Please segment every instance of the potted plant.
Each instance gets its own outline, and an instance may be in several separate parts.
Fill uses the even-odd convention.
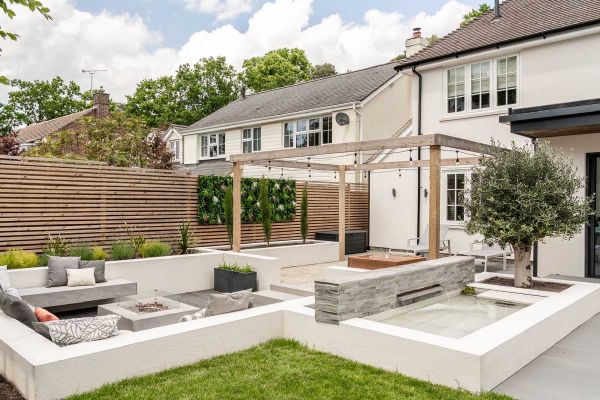
[[[252,291],[257,291],[257,273],[248,265],[240,266],[235,263],[231,264],[222,263],[214,271],[214,288],[216,291],[228,293],[235,292],[243,290],[252,289]]]
[[[590,205],[593,198],[582,195],[586,183],[578,174],[573,162],[546,144],[540,143],[534,148],[527,146],[520,147],[513,143],[512,148],[507,150],[493,143],[496,147],[491,157],[482,158],[479,166],[474,169],[470,189],[464,199],[464,205],[468,217],[465,226],[466,232],[471,235],[478,234],[482,235],[486,244],[498,243],[502,247],[509,245],[513,248],[515,255],[515,268],[514,287],[529,288],[534,284],[530,262],[532,245],[548,237],[557,237],[567,240],[571,238],[582,229],[592,211]]]

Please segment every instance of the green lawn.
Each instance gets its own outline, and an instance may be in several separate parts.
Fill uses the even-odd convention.
[[[69,399],[89,400],[104,399],[108,400],[129,399],[133,400],[196,399],[402,399],[462,399],[478,399],[483,400],[510,399],[505,396],[489,393],[478,396],[467,392],[432,384],[343,359],[335,356],[309,349],[295,342],[287,340],[273,340],[262,345],[240,352],[219,357],[152,375],[127,380],[114,384],[107,385],[93,392],[75,396]]]

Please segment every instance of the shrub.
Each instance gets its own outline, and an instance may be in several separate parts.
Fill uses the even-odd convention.
[[[74,257],[80,257],[82,261],[83,260],[84,260],[88,261],[93,259],[93,253],[92,249],[88,246],[82,245],[71,248],[70,251],[69,249],[68,255]]]
[[[185,254],[188,252],[192,238],[192,232],[190,228],[190,221],[182,221],[179,226],[180,237],[177,243],[178,251],[179,249],[180,254]]]
[[[172,253],[172,249],[169,244],[158,241],[147,241],[141,246],[139,250],[141,257],[146,258],[166,256],[170,255]]]
[[[259,185],[259,194],[260,218],[266,242],[268,247],[270,245],[270,241],[272,232],[272,215],[271,200],[269,194],[269,190],[268,183],[266,179],[261,179]]]
[[[253,271],[252,267],[248,264],[246,264],[242,266],[237,265],[237,263],[228,264],[224,263],[223,263],[218,266],[219,269],[237,272],[242,273],[249,273],[253,272]]]
[[[41,266],[47,266],[48,264],[48,256],[45,254],[40,254],[38,257],[38,265]]]
[[[233,189],[231,185],[229,185],[226,190],[225,195],[223,202],[224,221],[225,223],[228,237],[228,241],[231,248],[233,248]]]
[[[25,251],[18,249],[13,249],[0,254],[0,265],[6,265],[8,269],[15,269],[30,268],[39,266],[39,262],[38,257],[34,252]]]
[[[125,235],[130,246],[134,251],[134,257],[140,255],[140,249],[144,244],[146,242],[146,238],[140,233],[138,229],[134,227],[130,227],[125,223]]]
[[[53,237],[50,234],[46,240],[46,245],[44,253],[49,256],[59,256],[61,257],[66,256],[69,250],[68,242],[59,235],[57,237]]]
[[[121,242],[115,242],[111,247],[111,260],[126,260],[135,258],[135,251],[129,243]]]
[[[105,251],[102,247],[98,246],[96,246],[92,248],[92,255],[91,260],[105,260],[107,259],[107,255]]]

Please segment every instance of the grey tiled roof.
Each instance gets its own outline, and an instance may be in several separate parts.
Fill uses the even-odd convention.
[[[16,140],[20,143],[25,143],[39,140],[52,133],[59,131],[78,119],[95,112],[96,108],[92,106],[92,108],[81,111],[38,123],[29,125],[20,130],[17,134]]]
[[[402,61],[399,68],[404,68],[417,64],[440,59],[448,57],[457,53],[475,51],[499,44],[537,37],[565,29],[573,28],[590,25],[600,24],[600,0],[507,0],[500,5],[500,18],[494,19],[494,11],[488,12],[464,27],[450,33],[431,46],[427,47],[416,54]]]
[[[232,164],[223,159],[217,159],[213,160],[206,160],[202,161],[195,165],[177,165],[176,168],[184,171],[189,172],[193,175],[218,176],[229,176],[232,172]]]
[[[259,118],[271,117],[291,113],[300,112],[317,108],[333,106],[362,101],[397,74],[394,68],[398,62],[379,65],[364,69],[325,78],[313,80],[285,87],[249,95],[244,99],[238,99],[193,124],[189,126],[187,130],[208,128],[227,124],[238,123]]]

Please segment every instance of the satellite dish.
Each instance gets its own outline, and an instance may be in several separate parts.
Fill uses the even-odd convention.
[[[350,121],[348,114],[342,112],[336,114],[336,120],[337,124],[341,126],[348,125]]]

